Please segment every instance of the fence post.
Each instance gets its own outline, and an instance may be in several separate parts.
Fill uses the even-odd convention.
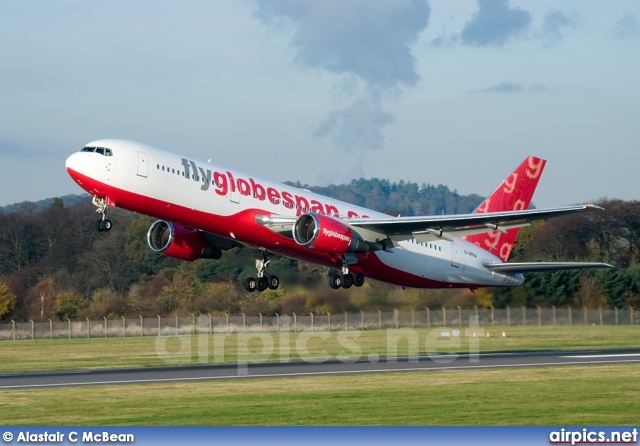
[[[156,316],[158,317],[158,336],[160,336],[162,331],[161,328],[161,319],[160,315]]]
[[[443,326],[446,326],[446,310],[443,306],[442,308],[443,314]]]
[[[314,331],[314,314],[312,313],[310,313],[311,323],[311,329],[313,333]]]
[[[108,336],[108,322],[107,318],[103,316],[104,320],[104,324],[105,338],[109,337]]]
[[[345,324],[345,331],[348,331],[348,315],[347,311],[344,312]]]
[[[13,319],[12,322],[12,337],[15,342],[16,339],[16,323]]]
[[[538,324],[539,326],[543,325],[541,323],[541,309],[540,305],[537,305],[538,319]]]
[[[398,330],[399,326],[398,314],[398,310],[396,309],[394,309],[394,313],[395,329]]]
[[[278,313],[274,313],[276,314],[276,318],[277,332],[280,332],[280,315]]]
[[[176,337],[179,333],[179,325],[178,318],[177,314],[174,314],[175,319],[176,323]]]
[[[260,333],[263,333],[263,316],[260,312],[259,314],[260,328]]]
[[[244,313],[242,313],[243,323],[243,333],[246,333],[246,317]]]
[[[291,313],[293,314],[294,322],[294,333],[297,333],[297,317],[296,313]]]
[[[124,316],[122,316],[123,324],[123,337],[127,338],[126,337],[126,320]]]
[[[571,308],[570,306],[566,307],[568,308],[569,324],[570,325],[572,325],[572,313]]]
[[[555,306],[552,306],[552,316],[553,324],[555,327],[556,323],[556,310]]]
[[[490,308],[491,310],[491,318],[492,326],[495,326],[495,319],[494,308],[491,304]]]
[[[382,328],[382,323],[381,310],[377,310],[378,314],[378,329],[381,330]]]
[[[207,313],[209,319],[208,328],[208,334],[211,335],[213,331],[212,322],[212,317],[210,313]]]
[[[599,315],[600,325],[603,325],[603,318],[602,307],[599,307]]]
[[[523,325],[526,325],[526,308],[523,304],[522,308],[523,320]]]
[[[461,307],[459,306],[457,306],[458,310],[459,322],[459,326],[462,326],[462,314]]]
[[[364,331],[365,329],[365,315],[363,310],[360,311],[361,315],[361,330]]]
[[[71,322],[69,318],[67,318],[68,324],[68,338],[71,339]]]
[[[90,338],[90,322],[89,318],[86,318],[87,324],[87,338]]]
[[[431,328],[430,327],[430,309],[427,307],[425,307],[425,308],[427,312],[427,327]]]
[[[476,305],[474,305],[475,315],[475,325],[480,325],[479,318],[478,309]]]
[[[53,324],[51,319],[49,319],[50,327],[50,339],[53,339]]]
[[[230,333],[229,316],[227,313],[224,313],[226,318],[226,331],[228,335]]]
[[[634,325],[633,317],[634,319],[633,309],[630,305],[629,309],[630,311],[630,325],[634,326],[632,325]]]
[[[415,311],[412,307],[411,311],[412,317],[412,328],[415,329],[416,325]]]
[[[507,320],[508,324],[506,325],[510,326],[510,307],[508,306],[506,307],[507,313]]]
[[[584,324],[587,325],[588,325],[588,311],[586,306],[583,306],[584,312]]]
[[[619,320],[618,311],[617,307],[614,308],[615,316],[615,325],[618,325],[619,324]]]
[[[328,318],[328,324],[329,332],[331,332],[331,313],[327,312]]]
[[[35,338],[35,324],[33,320],[31,320],[31,325],[32,329],[31,330],[32,336],[32,340],[36,339]]]
[[[196,333],[196,328],[195,317],[194,313],[191,313],[192,317],[192,335],[195,335]]]
[[[144,337],[144,329],[143,322],[143,318],[140,314],[139,318],[140,318],[141,333],[141,337]]]

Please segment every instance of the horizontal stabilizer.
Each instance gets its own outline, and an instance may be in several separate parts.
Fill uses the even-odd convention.
[[[520,273],[543,272],[551,272],[564,270],[587,269],[601,269],[614,268],[614,266],[606,263],[590,262],[522,262],[518,263],[498,263],[494,264],[490,263],[486,263],[482,266],[491,271],[506,273]]]

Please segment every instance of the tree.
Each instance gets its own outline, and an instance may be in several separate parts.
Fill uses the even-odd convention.
[[[59,320],[63,321],[67,319],[75,319],[86,309],[87,305],[86,301],[81,297],[71,292],[64,292],[57,295],[55,299],[57,308],[56,316]]]
[[[15,299],[15,295],[11,292],[9,288],[4,282],[0,282],[0,320],[11,311],[14,305]]]

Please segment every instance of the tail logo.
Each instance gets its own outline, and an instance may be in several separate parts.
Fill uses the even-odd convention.
[[[523,210],[528,209],[539,179],[545,166],[546,161],[529,155],[522,163],[475,211],[475,213],[485,213]],[[502,234],[498,232],[492,232],[465,236],[466,240],[490,252],[495,253],[503,260],[507,261],[513,249],[519,229],[513,228]]]

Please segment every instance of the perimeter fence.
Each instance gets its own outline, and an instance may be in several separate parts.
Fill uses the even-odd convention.
[[[215,316],[208,314],[177,317],[129,318],[75,321],[17,322],[0,323],[0,341],[35,339],[90,338],[164,336],[225,333],[258,333],[318,331],[363,330],[442,327],[544,325],[640,325],[640,311],[632,309],[594,309],[565,307],[561,308],[530,308],[524,307],[497,309],[463,309],[459,307],[454,309],[446,308],[403,311],[346,313],[317,315],[313,314],[262,316],[231,315]]]

